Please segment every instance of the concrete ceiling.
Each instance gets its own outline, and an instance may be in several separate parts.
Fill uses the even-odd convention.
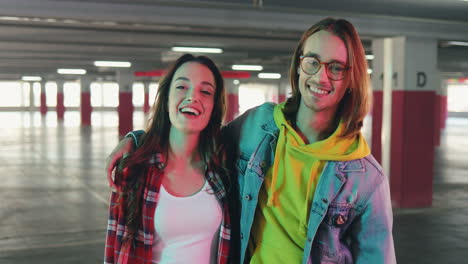
[[[446,47],[442,45],[448,40],[468,41],[468,2],[457,0],[438,1],[434,0],[356,0],[352,1],[346,0],[311,1],[252,0],[248,1],[234,0],[177,1],[135,0],[0,0],[0,79],[18,79],[22,75],[40,75],[46,78],[56,78],[56,68],[84,68],[93,76],[114,76],[114,70],[98,68],[93,65],[94,60],[123,60],[132,62],[134,71],[161,69],[180,54],[170,51],[171,46],[179,45],[223,48],[224,53],[210,55],[222,69],[229,70],[233,63],[248,63],[263,64],[265,71],[286,72],[291,54],[302,32],[312,24],[325,16],[345,17],[354,23],[362,36],[365,47],[369,52],[372,38],[402,35],[436,38],[441,42],[438,57],[438,66],[441,71],[462,74],[468,74],[468,47]]]

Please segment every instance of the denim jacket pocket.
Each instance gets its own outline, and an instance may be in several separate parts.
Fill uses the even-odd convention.
[[[344,263],[345,259],[341,251],[347,247],[343,245],[342,237],[350,224],[352,216],[354,213],[354,205],[346,203],[330,203],[325,216],[318,229],[312,246],[311,258],[313,264],[320,263],[335,263],[339,264]]]
[[[237,173],[240,175],[244,175],[248,164],[249,157],[247,157],[244,153],[240,153],[239,159],[238,159],[236,163],[237,167]]]

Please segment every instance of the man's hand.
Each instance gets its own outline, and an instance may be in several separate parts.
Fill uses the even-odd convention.
[[[112,152],[106,159],[106,163],[107,177],[109,184],[111,188],[117,188],[114,181],[115,180],[112,176],[115,168],[117,164],[120,159],[127,156],[133,149],[133,143],[131,139],[129,138],[124,138],[124,139],[120,141],[118,145],[116,146]]]

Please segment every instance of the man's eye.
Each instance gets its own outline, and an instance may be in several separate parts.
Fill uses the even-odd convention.
[[[329,65],[329,69],[334,72],[340,72],[344,71],[344,66],[340,65],[342,64],[337,63],[333,63]]]
[[[176,89],[185,89],[185,86],[183,85],[180,85],[176,86]]]
[[[314,68],[319,66],[321,64],[319,62],[315,60],[312,60],[307,63],[312,67],[314,67]]]

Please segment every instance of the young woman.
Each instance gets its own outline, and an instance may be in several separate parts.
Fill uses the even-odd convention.
[[[230,221],[226,199],[226,174],[217,153],[220,127],[225,110],[225,93],[222,76],[213,62],[205,56],[196,57],[187,54],[179,58],[160,82],[157,98],[152,111],[152,117],[145,134],[136,144],[136,150],[122,161],[115,176],[116,191],[112,191],[106,241],[105,263],[227,263],[230,237]]]
[[[240,240],[239,263],[260,263],[396,263],[392,232],[393,219],[388,180],[371,154],[368,146],[360,131],[370,104],[370,95],[365,54],[361,41],[353,25],[346,20],[327,18],[309,28],[303,35],[292,57],[289,76],[292,88],[292,97],[278,105],[267,103],[250,110],[223,128],[223,139],[227,148],[228,167],[234,168],[241,206],[240,218],[233,221],[233,229],[238,220],[239,230],[233,236]],[[122,156],[122,149],[111,156],[114,160]],[[107,170],[114,168],[111,159]],[[127,141],[121,144],[132,145]]]

